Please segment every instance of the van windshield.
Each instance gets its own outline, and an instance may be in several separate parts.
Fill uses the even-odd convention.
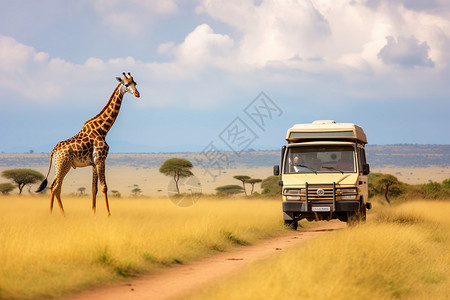
[[[353,146],[326,145],[328,146],[307,146],[289,147],[285,159],[284,173],[290,174],[295,173],[314,173],[337,172],[341,173],[348,172],[356,172],[355,153]]]

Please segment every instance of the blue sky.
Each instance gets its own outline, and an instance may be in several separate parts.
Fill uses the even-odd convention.
[[[370,144],[418,143],[423,144],[449,144],[450,80],[450,6],[446,0],[420,1],[399,0],[297,1],[286,0],[234,1],[152,0],[8,1],[1,0],[0,25],[0,152],[50,152],[55,144],[76,134],[85,122],[103,108],[116,85],[115,77],[124,72],[131,72],[142,96],[138,99],[127,93],[116,122],[106,138],[112,152],[168,152],[201,151],[213,145],[221,150],[278,149],[283,144],[287,128],[296,123],[308,123],[318,119],[328,119],[359,124],[365,129]],[[229,133],[246,131],[247,135],[238,140]]]

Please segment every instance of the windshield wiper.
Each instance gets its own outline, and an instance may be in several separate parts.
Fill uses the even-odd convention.
[[[315,170],[312,168],[306,165],[300,164],[296,165],[295,166],[306,168],[310,170],[316,174],[317,174],[316,170]]]
[[[327,169],[331,170],[335,170],[341,172],[343,174],[345,173],[341,170],[334,167],[328,166],[323,166],[321,167]]]

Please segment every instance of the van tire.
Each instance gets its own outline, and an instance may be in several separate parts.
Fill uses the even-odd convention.
[[[297,230],[298,226],[298,220],[294,219],[295,220],[285,220],[284,222],[285,226],[292,230]]]
[[[367,209],[366,205],[362,205],[361,208],[361,223],[365,223],[366,221]]]
[[[359,209],[355,211],[348,211],[347,214],[347,225],[350,227],[354,226],[360,223],[361,221],[361,209]]]

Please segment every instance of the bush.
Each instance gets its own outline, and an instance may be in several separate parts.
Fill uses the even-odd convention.
[[[225,195],[227,196],[240,193],[243,193],[244,190],[242,186],[236,185],[227,185],[223,186],[216,187],[217,195]]]
[[[450,179],[446,179],[442,182],[442,186],[447,189],[450,189]]]
[[[13,184],[9,183],[0,183],[0,193],[1,193],[5,195],[10,194],[8,193],[12,191],[13,189],[14,191],[15,186]]]
[[[450,199],[450,179],[445,179],[442,183],[432,182],[425,184],[419,184],[411,185],[398,181],[389,187],[389,194],[395,201],[402,201],[419,198],[426,199]],[[383,196],[385,192],[385,188],[379,184],[383,182],[383,178],[391,178],[394,176],[378,173],[373,173],[369,175],[369,181],[368,185],[370,198]]]
[[[261,194],[266,195],[280,195],[281,193],[281,187],[278,185],[279,179],[280,181],[279,176],[269,176],[261,182],[261,186],[262,190]]]

